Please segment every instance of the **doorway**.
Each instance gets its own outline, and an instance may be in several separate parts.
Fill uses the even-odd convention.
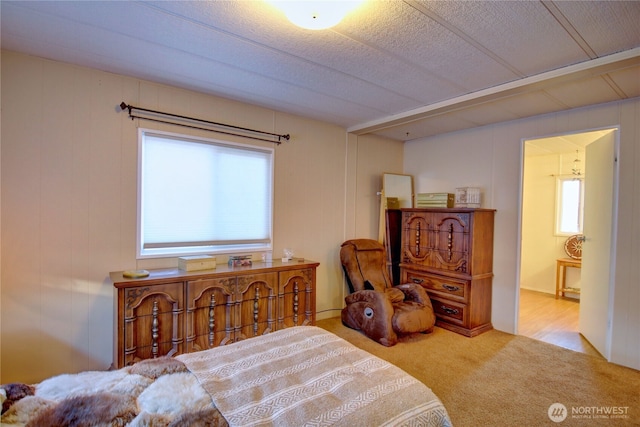
[[[592,295],[594,285],[582,275],[581,261],[569,263],[575,268],[563,268],[565,278],[563,288],[576,291],[561,293],[556,299],[557,259],[575,259],[576,253],[569,247],[569,253],[564,245],[570,237],[582,234],[582,216],[578,217],[575,229],[560,230],[561,217],[558,208],[562,199],[562,182],[576,180],[587,182],[586,158],[587,146],[595,142],[608,144],[617,137],[616,129],[609,128],[527,140],[523,141],[522,199],[521,214],[521,234],[518,333],[536,339],[588,354],[606,354],[605,344],[600,343],[594,348],[582,334],[580,318],[591,316],[580,303],[582,287],[586,286],[589,291],[586,295]],[[596,334],[588,330],[585,336],[599,336],[608,332],[599,330]],[[611,218],[609,224],[600,225],[611,233]],[[608,208],[611,213],[615,199],[611,197]],[[585,218],[596,217],[593,213],[585,213]],[[608,257],[604,262],[608,267],[612,263]],[[607,318],[606,308],[604,314],[596,313]],[[606,319],[602,323],[604,330],[607,323]],[[584,206],[580,198],[580,208]]]

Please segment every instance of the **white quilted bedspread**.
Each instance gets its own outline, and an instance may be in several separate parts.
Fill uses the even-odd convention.
[[[314,326],[304,326],[286,329],[226,346],[204,351],[178,356],[211,396],[215,405],[231,426],[384,426],[450,426],[451,422],[443,405],[429,388],[397,367],[354,346],[336,335]]]

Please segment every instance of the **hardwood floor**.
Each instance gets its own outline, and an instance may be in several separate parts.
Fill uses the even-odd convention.
[[[523,289],[520,289],[519,326],[518,334],[579,352],[585,353],[593,356],[602,357],[598,351],[578,332],[579,301],[571,298],[563,298],[555,299],[555,295]]]

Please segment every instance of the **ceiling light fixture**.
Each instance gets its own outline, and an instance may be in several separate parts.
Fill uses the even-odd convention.
[[[285,13],[286,17],[294,24],[302,28],[314,30],[318,30],[330,28],[336,25],[350,12],[365,0],[321,0],[317,1],[311,0],[269,0],[270,3]]]
[[[579,152],[580,151],[576,150],[576,157],[573,162],[572,174],[577,176],[581,175],[580,163],[581,161],[579,158]]]

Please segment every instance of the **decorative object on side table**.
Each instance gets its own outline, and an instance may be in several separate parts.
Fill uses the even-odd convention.
[[[250,255],[240,255],[236,256],[230,256],[228,261],[228,265],[234,267],[247,266],[251,266],[252,264],[252,256]]]
[[[195,255],[193,256],[186,256],[178,258],[178,266],[180,270],[187,271],[196,271],[212,269],[216,269],[216,257],[208,255]]]
[[[575,259],[581,259],[582,253],[582,245],[584,238],[582,234],[577,234],[571,236],[567,238],[564,245],[564,249],[566,253],[570,258]]]
[[[416,201],[416,207],[419,208],[436,208],[434,207],[452,208],[454,207],[454,201],[455,197],[453,193],[418,193]]]
[[[149,276],[149,271],[145,270],[128,270],[123,272],[123,277],[128,278],[144,278]]]
[[[294,252],[291,248],[284,248],[283,253],[282,262],[288,262],[293,259]]]
[[[386,198],[387,202],[386,209],[399,209],[400,207],[400,203],[398,198],[396,197],[388,197]]]
[[[460,208],[481,208],[481,192],[480,188],[474,187],[464,187],[462,188],[456,188],[455,199],[455,207]]]

